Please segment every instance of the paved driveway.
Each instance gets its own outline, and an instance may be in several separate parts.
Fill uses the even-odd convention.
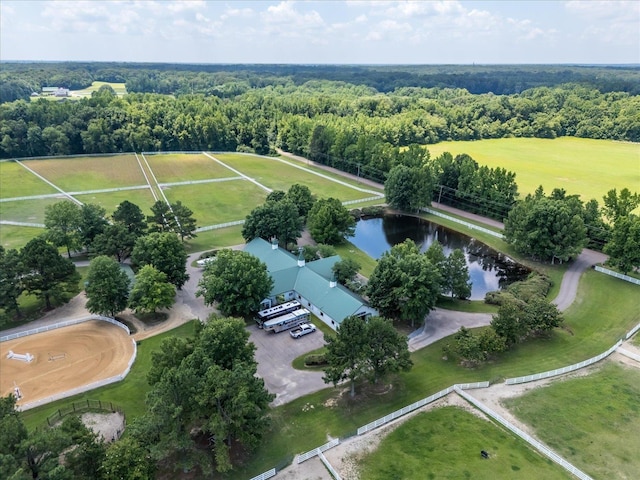
[[[276,398],[271,405],[281,405],[294,399],[330,386],[322,381],[323,372],[298,371],[290,365],[294,359],[324,345],[324,336],[320,330],[297,339],[293,339],[287,330],[276,334],[259,329],[255,325],[248,328],[250,335],[250,339],[257,347],[255,357],[258,363],[258,375],[263,378],[269,392],[276,394]]]

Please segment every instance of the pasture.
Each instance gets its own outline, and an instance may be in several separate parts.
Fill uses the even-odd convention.
[[[371,197],[372,193],[360,191],[356,189],[376,190],[325,172],[321,173],[329,179],[320,176],[303,165],[299,165],[291,160],[238,154],[214,154],[213,156],[227,165],[256,180],[263,185],[274,190],[287,191],[292,184],[296,183],[308,186],[312,193],[320,198],[333,197],[345,201]],[[345,184],[335,182],[333,178]]]
[[[155,201],[149,188],[142,189],[127,190],[98,193],[80,194],[74,195],[75,198],[84,203],[92,203],[102,206],[106,211],[108,217],[112,214],[120,203],[126,200],[139,206],[145,215],[151,215],[150,208]]]
[[[584,202],[595,198],[602,206],[602,197],[610,190],[615,188],[619,191],[626,187],[633,191],[640,191],[640,144],[569,137],[562,137],[557,139],[515,138],[493,139],[477,141],[444,142],[426,146],[434,158],[447,151],[455,155],[464,153],[468,154],[481,165],[485,165],[492,168],[499,167],[515,172],[519,192],[522,197],[535,191],[540,184],[548,195],[555,188],[564,188],[568,194],[578,194]]]
[[[522,440],[493,423],[458,407],[448,406],[421,413],[408,420],[384,438],[376,449],[359,460],[360,477],[372,480],[396,478],[422,480],[439,478],[486,480],[543,478],[548,479],[570,479],[571,475],[533,450]],[[483,450],[489,452],[489,458],[485,459],[479,454]]]
[[[125,83],[109,82],[94,81],[91,86],[81,90],[75,90],[71,91],[72,97],[90,97],[92,93],[97,91],[104,85],[108,85],[112,87],[118,97],[127,93]]]
[[[22,162],[28,167],[58,187],[66,191],[72,192],[143,185],[147,183],[134,154],[93,157],[74,157],[37,160],[29,160]]]
[[[57,193],[56,189],[39,178],[18,163],[11,161],[2,161],[0,164],[0,199],[12,198],[30,195],[44,195]]]
[[[640,434],[640,370],[608,360],[600,369],[589,375],[554,382],[548,386],[536,388],[519,398],[505,400],[505,404],[514,415],[532,427],[537,437],[569,461],[595,478],[635,479],[640,469]]]
[[[8,221],[44,224],[45,207],[64,200],[70,200],[65,196],[61,194],[59,196],[39,199],[18,200],[12,201],[0,202],[0,219]]]
[[[158,182],[163,183],[181,182],[199,180],[226,178],[239,176],[237,174],[226,168],[203,154],[145,154],[144,156],[153,172]]]

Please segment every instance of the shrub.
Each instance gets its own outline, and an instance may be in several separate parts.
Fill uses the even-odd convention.
[[[306,367],[307,366],[323,366],[327,365],[326,354],[322,353],[324,354],[311,354],[306,356],[304,362]]]
[[[363,207],[361,210],[362,217],[378,217],[383,215],[385,207],[381,206],[370,206],[366,207]]]

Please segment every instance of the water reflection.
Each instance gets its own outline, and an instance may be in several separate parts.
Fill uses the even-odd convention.
[[[409,238],[420,246],[421,251],[426,251],[434,241],[439,241],[443,246],[445,255],[449,255],[453,249],[460,249],[464,252],[472,283],[471,300],[482,300],[487,292],[497,290],[515,281],[525,278],[529,272],[527,268],[520,265],[501,253],[474,239],[444,227],[419,218],[399,215],[388,215],[381,218],[364,219],[357,222],[355,236],[348,239],[356,246],[374,258],[380,258],[385,251]]]

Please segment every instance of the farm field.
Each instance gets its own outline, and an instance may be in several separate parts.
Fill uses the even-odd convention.
[[[91,86],[81,90],[74,90],[70,92],[73,97],[90,97],[92,93],[97,91],[104,85],[108,85],[112,87],[116,94],[119,96],[127,94],[126,87],[126,83],[108,82],[94,81]]]
[[[155,201],[149,188],[141,189],[119,191],[115,191],[100,193],[94,193],[73,195],[75,198],[84,203],[91,203],[99,205],[106,209],[107,216],[111,215],[120,203],[126,200],[139,206],[145,215],[151,215],[151,207]]]
[[[55,197],[39,199],[20,200],[0,202],[0,217],[2,220],[31,223],[37,223],[44,224],[45,207],[69,198],[59,194],[59,196]]]
[[[143,185],[147,183],[134,154],[108,156],[68,158],[37,160],[30,160],[22,162],[27,166],[60,188],[67,191],[81,191]]]
[[[41,195],[57,193],[56,189],[42,180],[19,164],[11,161],[2,161],[0,164],[0,198],[11,198],[34,195]]]
[[[268,193],[253,183],[245,180],[234,180],[222,182],[168,187],[163,190],[170,203],[180,201],[194,212],[193,216],[197,221],[199,227],[244,219],[253,209],[264,202]]]
[[[640,468],[640,435],[640,370],[608,361],[597,371],[587,376],[555,382],[548,386],[535,389],[521,397],[504,401],[505,405],[520,419],[532,427],[537,437],[569,461],[595,478],[635,479]]]
[[[541,478],[548,479],[570,479],[571,475],[527,446],[524,441],[494,424],[458,407],[448,406],[421,413],[401,425],[380,442],[377,448],[359,461],[360,477],[372,480],[385,480],[391,478],[400,478],[408,480],[441,479],[439,478],[488,480]],[[483,449],[490,454],[489,459],[483,459],[480,454]]]
[[[219,163],[202,154],[145,154],[144,156],[149,164],[158,182],[165,183],[222,178],[237,177],[236,173],[226,168]]]
[[[275,158],[269,158],[246,155],[225,153],[227,154],[214,154],[213,156],[226,164],[255,179],[262,184],[272,189],[277,190],[287,191],[292,184],[296,183],[308,186],[312,193],[321,198],[333,197],[345,201],[371,197],[373,193],[363,192],[340,184],[301,169],[289,160],[281,161]],[[340,181],[361,189],[374,190],[371,188],[351,182],[339,177],[334,177]],[[324,172],[321,174],[334,178],[331,174]],[[303,168],[307,166],[299,165]]]
[[[619,190],[626,187],[633,191],[640,191],[640,144],[569,137],[562,137],[555,139],[520,138],[492,139],[477,141],[444,142],[426,146],[433,158],[447,151],[454,155],[467,153],[479,163],[493,168],[500,167],[516,172],[516,180],[521,196],[534,192],[541,184],[548,195],[554,188],[564,188],[568,194],[579,194],[584,202],[594,198],[602,205],[602,197],[612,188]]]

